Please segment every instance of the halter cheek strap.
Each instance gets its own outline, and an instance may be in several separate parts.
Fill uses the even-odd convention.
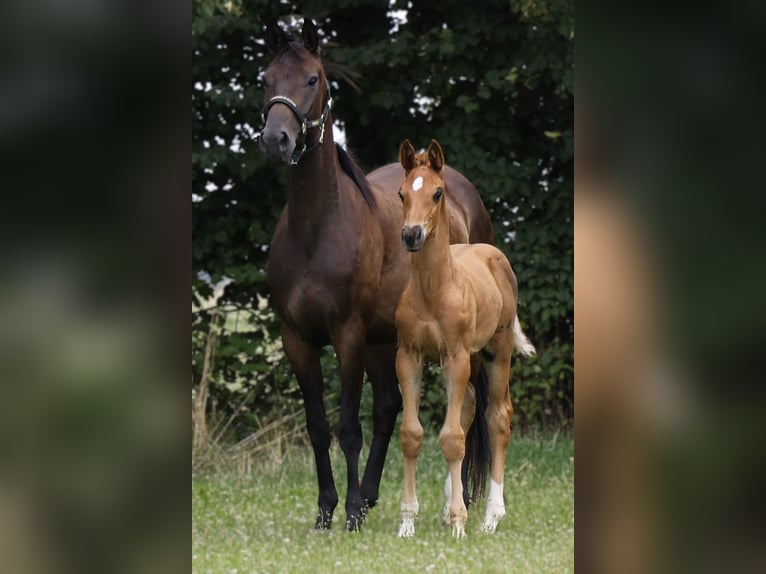
[[[330,91],[329,82],[327,85],[327,100],[322,115],[318,118],[314,120],[308,120],[305,115],[301,112],[294,101],[290,98],[286,96],[278,95],[271,98],[265,105],[262,111],[262,117],[265,124],[269,110],[276,104],[280,103],[286,105],[294,114],[298,120],[301,126],[301,136],[297,143],[289,164],[296,165],[304,154],[322,145],[325,131],[326,122],[332,107],[333,102]],[[320,132],[318,140],[308,148],[306,144],[306,137],[307,129],[320,128]]]

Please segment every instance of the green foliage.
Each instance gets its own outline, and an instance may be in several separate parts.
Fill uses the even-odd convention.
[[[397,0],[390,10],[407,10],[407,22],[395,25],[387,2],[340,0],[275,3],[258,1],[250,3],[195,0],[193,12],[192,95],[193,273],[207,272],[214,284],[224,277],[232,279],[220,302],[250,307],[266,296],[265,266],[270,238],[285,200],[286,169],[266,164],[250,135],[259,128],[263,95],[257,79],[271,58],[264,45],[265,23],[271,15],[304,14],[314,19],[325,39],[324,61],[342,64],[359,73],[360,93],[338,80],[334,89],[336,123],[345,129],[348,144],[367,171],[396,159],[399,142],[409,137],[416,146],[425,146],[432,137],[440,140],[449,163],[465,174],[478,188],[493,218],[497,244],[507,253],[519,280],[519,315],[524,329],[539,351],[537,358],[515,360],[512,379],[515,424],[521,428],[570,425],[573,415],[573,101],[574,25],[572,0],[472,3],[450,0],[428,5]],[[218,361],[245,353],[256,365],[229,361],[225,381],[257,369],[257,337],[229,337],[225,332]],[[275,389],[288,389],[288,396],[298,387],[282,364],[269,391],[264,388],[253,408],[266,418],[282,412]],[[443,384],[436,374],[425,378],[423,417],[435,425],[443,418]],[[210,390],[223,406],[231,399],[225,383]],[[193,286],[201,296],[209,296],[211,286],[196,278]],[[327,405],[333,408],[334,373],[331,367]],[[265,325],[272,339],[277,336],[275,322]],[[329,350],[324,365],[334,364]],[[195,329],[206,329],[204,316]],[[195,380],[199,381],[199,365],[194,366]]]

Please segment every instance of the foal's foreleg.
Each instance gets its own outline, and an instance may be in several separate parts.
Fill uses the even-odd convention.
[[[494,533],[498,523],[506,513],[503,496],[503,483],[506,454],[511,432],[510,425],[513,411],[509,388],[510,362],[511,347],[505,352],[497,354],[493,361],[487,361],[485,365],[489,381],[489,399],[486,414],[486,418],[492,455],[490,487],[485,516],[482,528],[485,532]]]
[[[476,393],[473,385],[469,384],[467,387],[462,409],[461,414],[461,426],[467,437],[467,435],[472,424],[473,424],[476,412]],[[443,526],[450,526],[450,513],[449,511],[452,499],[452,487],[451,476],[448,471],[444,486],[445,503],[443,509],[442,522]],[[464,504],[468,505],[469,501],[467,486],[467,458],[464,457],[461,469],[461,478],[463,482],[463,496]],[[473,372],[473,363],[472,365],[472,374]]]
[[[414,520],[419,510],[419,506],[415,489],[415,475],[417,459],[422,447],[424,431],[418,417],[420,397],[420,382],[423,364],[422,356],[415,351],[399,347],[396,358],[396,369],[400,387],[403,404],[403,418],[400,429],[400,440],[403,456],[404,470],[403,491],[400,509],[402,518],[402,522],[399,529],[398,537],[413,537],[415,532]]]
[[[463,488],[461,472],[461,467],[465,452],[465,434],[461,422],[462,410],[470,374],[470,359],[467,351],[461,351],[443,361],[445,378],[447,386],[448,402],[446,418],[439,436],[440,445],[448,465],[451,485],[451,500],[449,506],[449,521],[452,527],[453,535],[459,538],[465,535],[464,529],[467,518],[467,510],[463,498]]]

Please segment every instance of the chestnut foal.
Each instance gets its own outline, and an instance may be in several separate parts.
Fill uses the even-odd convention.
[[[466,422],[460,420],[469,381],[471,355],[480,352],[488,380],[488,405],[485,413],[491,454],[491,479],[483,530],[492,533],[505,513],[503,497],[503,478],[512,412],[509,384],[511,356],[514,346],[525,356],[534,355],[534,348],[522,331],[517,316],[517,282],[508,259],[499,249],[487,244],[449,244],[449,218],[445,209],[445,199],[448,193],[443,172],[444,156],[439,144],[433,139],[425,155],[417,155],[407,139],[400,147],[400,162],[407,174],[399,193],[404,206],[403,244],[411,254],[411,274],[397,307],[395,320],[399,335],[396,363],[404,410],[400,433],[404,462],[404,478],[399,537],[414,536],[414,518],[419,508],[415,490],[415,467],[425,433],[418,419],[420,384],[424,358],[438,359],[443,369],[448,397],[447,415],[438,439],[450,471],[444,493],[449,497],[444,515],[455,537],[464,537],[467,511],[462,494],[461,466],[465,453]]]

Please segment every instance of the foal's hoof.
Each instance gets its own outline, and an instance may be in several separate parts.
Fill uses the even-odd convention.
[[[465,523],[458,521],[452,521],[452,533],[453,537],[457,539],[461,539],[465,537]]]
[[[497,520],[490,518],[489,519],[485,519],[482,525],[482,531],[488,534],[492,534],[495,533],[498,522]]]
[[[320,510],[315,522],[314,530],[329,530],[331,529],[333,513],[332,512],[324,511]]]
[[[413,518],[405,517],[403,519],[398,532],[398,537],[403,538],[409,538],[414,537],[415,533],[415,529],[414,522]]]

